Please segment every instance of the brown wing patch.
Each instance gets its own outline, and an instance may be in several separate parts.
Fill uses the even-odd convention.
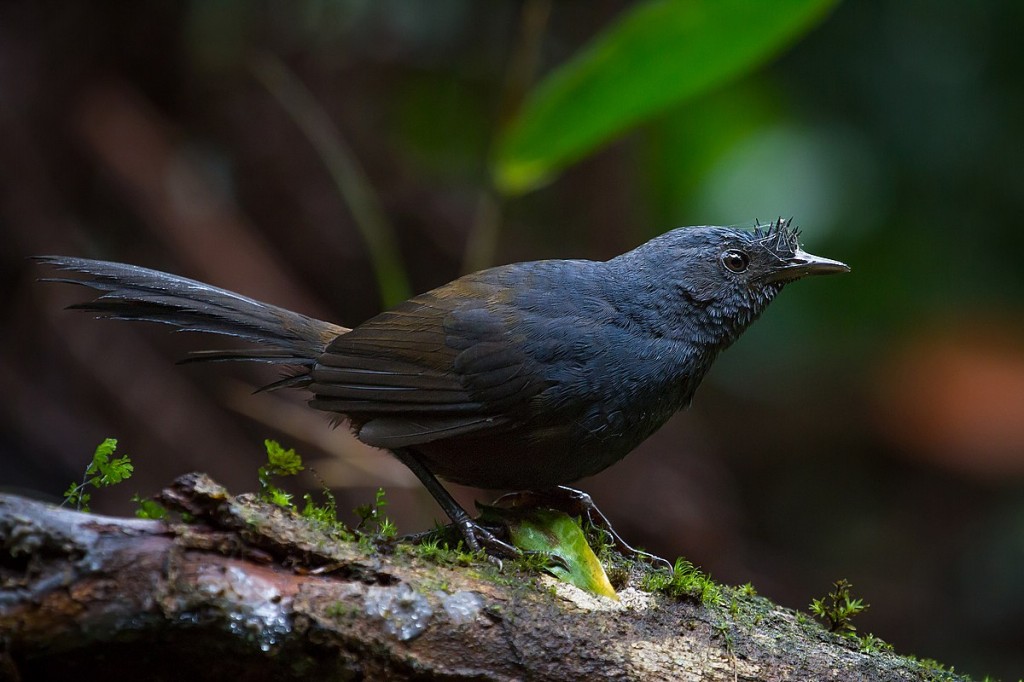
[[[505,288],[470,276],[414,298],[339,337],[329,345],[312,370],[309,389],[316,395],[311,406],[349,416],[361,441],[381,447],[403,447],[498,429],[509,423],[535,392],[523,367],[530,362],[508,330],[517,328]]]

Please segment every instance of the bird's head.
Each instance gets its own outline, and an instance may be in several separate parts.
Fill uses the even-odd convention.
[[[690,295],[698,301],[708,302],[747,297],[771,299],[785,284],[807,276],[847,272],[851,269],[843,263],[807,253],[799,245],[799,231],[791,227],[791,220],[780,219],[765,227],[757,225],[752,232],[718,227],[682,228],[671,233],[680,258],[678,271],[682,276],[682,284]]]
[[[799,246],[799,231],[791,227],[791,220],[780,219],[764,227],[758,225],[751,231],[720,227],[690,227],[673,230],[652,240],[624,257],[631,261],[630,266],[646,270],[648,279],[658,282],[656,288],[664,301],[657,305],[661,312],[692,329],[679,329],[685,334],[711,335],[707,342],[728,344],[757,317],[780,290],[788,283],[807,276],[848,272],[850,268],[841,262],[809,254]]]

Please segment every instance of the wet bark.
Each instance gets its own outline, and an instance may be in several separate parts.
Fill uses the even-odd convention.
[[[762,599],[728,592],[722,605],[705,606],[697,601],[644,592],[637,587],[639,568],[620,576],[620,602],[594,597],[550,579],[483,564],[460,565],[429,560],[408,545],[382,549],[347,541],[295,514],[245,496],[233,497],[203,475],[181,477],[163,496],[166,503],[191,516],[190,524],[105,517],[79,513],[12,496],[0,496],[0,679],[293,680],[327,679],[574,680],[928,680],[916,664],[890,653],[863,653],[855,642],[831,635],[799,615]]]

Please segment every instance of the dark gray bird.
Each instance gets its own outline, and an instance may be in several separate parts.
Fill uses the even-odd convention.
[[[483,488],[545,490],[597,473],[620,460],[688,403],[716,356],[739,336],[786,284],[806,276],[850,271],[845,264],[803,252],[789,220],[747,232],[718,226],[675,229],[609,261],[549,260],[506,265],[474,273],[412,298],[350,330],[187,279],[131,265],[60,256],[40,257],[44,263],[88,277],[54,280],[82,284],[102,292],[95,300],[71,306],[112,318],[167,323],[184,330],[230,335],[257,343],[255,347],[231,351],[199,351],[189,359],[261,361],[296,366],[296,373],[265,388],[300,387],[312,394],[311,407],[341,415],[362,442],[390,450],[418,476],[474,548],[480,538],[493,539],[473,522],[434,477]]]

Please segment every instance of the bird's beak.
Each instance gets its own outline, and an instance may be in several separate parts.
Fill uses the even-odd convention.
[[[850,272],[850,267],[842,262],[810,254],[797,247],[793,256],[787,259],[785,263],[769,276],[769,281],[791,281],[811,275],[824,275]]]

